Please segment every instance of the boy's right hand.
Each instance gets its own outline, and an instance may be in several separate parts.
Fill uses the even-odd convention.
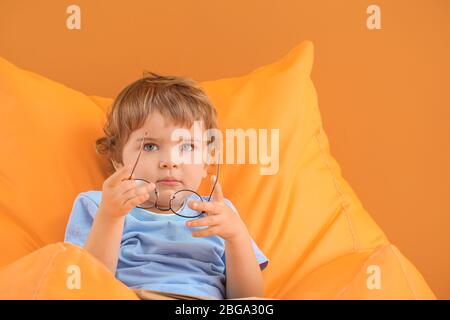
[[[154,192],[156,186],[153,182],[148,185],[137,187],[134,178],[134,173],[131,180],[128,180],[132,170],[132,166],[124,166],[118,170],[104,181],[102,188],[102,198],[99,207],[109,216],[119,218],[125,216],[134,207],[142,203],[149,198],[151,192]]]

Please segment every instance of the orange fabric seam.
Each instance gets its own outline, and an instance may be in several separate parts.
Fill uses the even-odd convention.
[[[37,299],[37,297],[45,281],[48,277],[49,273],[53,266],[54,266],[56,257],[61,253],[67,250],[66,249],[66,248],[62,243],[58,242],[57,244],[61,249],[54,253],[49,262],[39,281],[37,286],[33,294],[32,299]]]
[[[359,249],[359,242],[357,239],[356,231],[355,231],[348,212],[346,207],[343,203],[345,196],[339,185],[334,172],[331,167],[331,166],[327,157],[327,153],[323,149],[323,147],[318,136],[321,133],[323,133],[323,128],[321,123],[319,128],[314,135],[318,144],[319,148],[324,159],[326,165],[331,174],[335,188],[341,200],[341,206],[345,215],[348,224],[349,230],[352,236],[353,244],[353,249],[356,253]]]

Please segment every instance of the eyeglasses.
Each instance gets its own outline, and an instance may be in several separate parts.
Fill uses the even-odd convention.
[[[169,203],[169,207],[164,208],[158,205],[159,193],[157,186],[155,189],[148,199],[136,207],[144,209],[156,208],[162,211],[170,211],[179,216],[186,218],[195,218],[205,213],[204,211],[200,212],[194,210],[186,206],[189,201],[205,201],[195,190],[186,189],[178,190],[170,196]],[[133,174],[138,163],[143,149],[145,137],[148,132],[145,132],[136,161],[131,172],[130,177],[126,180],[134,180],[136,187],[147,186],[151,183],[145,179],[135,178],[137,179],[132,179]],[[217,174],[210,194],[207,201],[210,201],[218,180],[220,168],[219,165],[219,161],[217,161]],[[174,208],[179,202],[181,205],[179,209]]]

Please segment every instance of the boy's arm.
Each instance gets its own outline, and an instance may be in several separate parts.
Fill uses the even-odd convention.
[[[217,235],[225,240],[226,282],[226,295],[228,299],[247,297],[263,297],[263,280],[261,270],[253,248],[251,237],[244,223],[241,219],[236,209],[229,201],[225,201],[222,191],[221,185],[214,175],[211,180],[214,191],[212,202],[194,201],[189,201],[188,206],[197,211],[207,213],[207,217],[187,221],[186,225],[190,227],[203,226],[210,226],[207,228],[192,231],[192,235],[197,237]]]
[[[124,166],[113,174],[103,183],[102,192],[102,198],[92,225],[91,231],[85,244],[85,249],[95,256],[99,260],[114,274],[117,268],[118,258],[124,225],[125,217],[132,208],[148,199],[150,192],[154,192],[155,186],[154,182],[137,188],[135,183],[128,178],[132,174],[133,166]],[[134,189],[134,193],[128,193]]]
[[[116,270],[124,223],[125,216],[115,217],[105,213],[101,206],[100,206],[94,219],[90,233],[84,247],[89,252],[99,260],[114,274]]]
[[[232,241],[225,241],[226,276],[226,295],[228,299],[247,297],[262,297],[264,293],[263,290],[263,282],[262,273],[254,252],[251,241],[250,236],[247,232],[240,237]]]

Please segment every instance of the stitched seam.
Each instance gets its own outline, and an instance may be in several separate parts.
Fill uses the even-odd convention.
[[[416,299],[417,301],[418,297],[416,292],[413,288],[408,277],[405,269],[403,263],[402,263],[400,258],[393,248],[393,247],[391,244],[389,247],[392,252],[397,260],[397,261],[399,264],[402,272],[404,276],[410,290],[415,300]]]
[[[364,263],[362,268],[358,271],[349,283],[342,289],[338,293],[335,297],[334,299],[339,299],[339,297],[343,295],[348,288],[353,284],[356,279],[363,271],[367,269],[368,261],[369,261],[379,255],[380,255],[382,247],[380,247],[376,252],[367,258],[366,262]]]
[[[63,244],[59,243],[58,242],[58,246],[61,247],[61,251],[59,251],[55,252],[49,261],[51,261],[50,262],[45,269],[32,296],[32,299],[36,300],[39,293],[44,283],[44,279],[47,279],[50,271],[55,264],[55,260],[58,255],[62,252],[66,250],[66,249]]]
[[[355,252],[358,250],[359,246],[356,234],[347,209],[344,203],[345,196],[341,189],[334,172],[331,167],[327,154],[324,150],[322,145],[318,136],[321,131],[323,131],[322,125],[320,125],[319,128],[314,135],[318,144],[321,153],[328,170],[330,171],[333,181],[336,190],[339,195],[341,202],[342,211],[346,218],[349,229],[352,237],[353,243],[353,249]]]

